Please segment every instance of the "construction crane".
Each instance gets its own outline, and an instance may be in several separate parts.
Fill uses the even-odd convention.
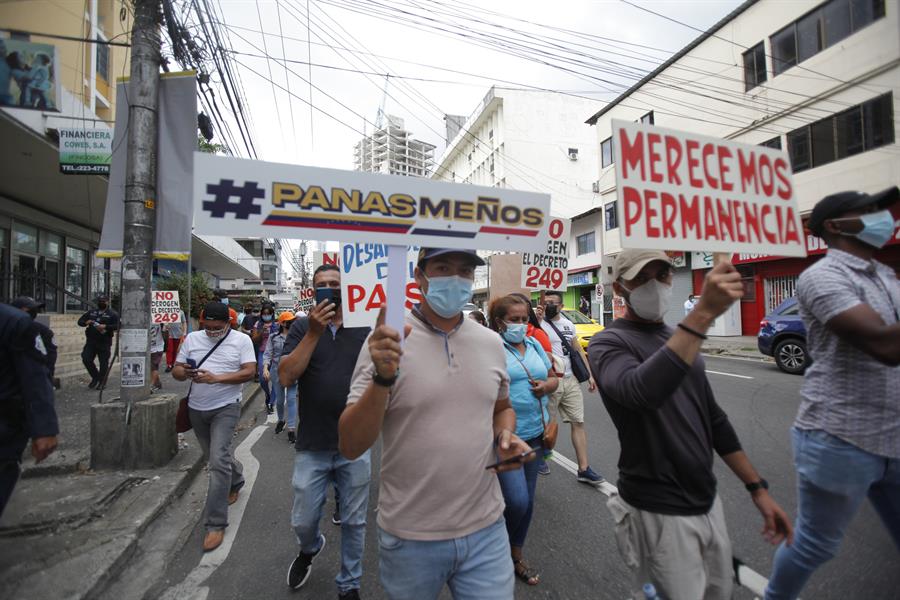
[[[382,100],[377,113],[375,125],[376,132],[382,128],[384,119],[385,113],[384,109],[386,104],[389,81],[389,75],[385,73],[385,80]]]

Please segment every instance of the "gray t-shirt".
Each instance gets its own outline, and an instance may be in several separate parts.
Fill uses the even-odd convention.
[[[823,430],[870,453],[891,458],[900,458],[900,366],[891,367],[883,364],[828,329],[826,325],[833,317],[863,303],[875,310],[888,325],[897,323],[900,310],[900,285],[892,268],[875,261],[867,261],[840,250],[830,249],[827,255],[802,273],[798,281],[797,292],[801,315],[807,329],[807,345],[813,361],[807,370],[801,392],[802,398],[795,424],[798,428]]]

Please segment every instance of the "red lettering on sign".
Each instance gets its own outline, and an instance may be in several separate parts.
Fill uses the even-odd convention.
[[[560,237],[564,231],[564,227],[562,221],[558,219],[551,220],[549,227],[549,233],[551,238],[556,239]]]
[[[719,239],[718,228],[714,207],[711,198],[708,196],[704,196],[704,217],[705,239]]]
[[[639,170],[641,180],[645,179],[645,172],[643,152],[643,133],[637,132],[633,143],[629,140],[626,131],[620,128],[619,145],[621,150],[622,160],[622,171],[623,179],[629,179],[629,167],[632,171]]]
[[[665,143],[667,161],[668,179],[670,184],[678,185],[682,185],[681,179],[678,173],[678,168],[682,158],[682,148],[678,138],[671,136],[666,136]]]
[[[644,204],[646,216],[645,220],[646,232],[647,237],[658,238],[660,233],[658,226],[654,223],[658,212],[655,206],[655,200],[657,196],[656,192],[652,190],[644,190]]]
[[[692,187],[699,188],[703,188],[703,181],[694,175],[694,169],[698,167],[700,163],[698,158],[694,154],[699,148],[699,143],[695,140],[687,140],[686,144],[687,152],[688,176],[689,182]]]
[[[705,179],[711,188],[715,189],[719,189],[719,182],[715,177],[711,175],[711,171],[708,158],[715,156],[716,148],[713,144],[704,144],[702,151],[702,159]]]
[[[631,187],[625,186],[623,189],[623,198],[624,196],[623,210],[625,218],[625,223],[626,235],[630,237],[632,230],[632,226],[639,222],[641,215],[641,207],[642,201],[641,196],[638,190]]]
[[[663,181],[663,175],[657,171],[656,166],[660,162],[661,156],[656,150],[655,146],[661,142],[661,135],[654,133],[647,134],[647,142],[650,171],[650,179],[654,182],[659,183]]]
[[[757,177],[755,153],[749,152],[745,155],[744,151],[739,149],[738,154],[739,170],[741,179],[742,191],[746,194],[752,188],[755,194],[759,192],[759,185]]]
[[[347,287],[349,298],[347,301],[348,309],[352,312],[356,310],[356,305],[365,298],[366,293],[364,287],[358,284],[351,284]]]
[[[772,196],[774,189],[775,177],[772,163],[768,155],[764,154],[761,154],[758,160],[759,174],[759,180],[764,196]]]
[[[727,159],[732,158],[732,154],[728,147],[724,146],[718,146],[718,157],[719,173],[721,184],[721,188],[725,191],[731,191],[734,189],[734,185],[729,180],[728,173],[729,175],[730,169]]]
[[[789,200],[792,196],[792,184],[789,176],[790,168],[787,162],[784,158],[777,158],[774,164],[776,178],[777,178],[780,184],[777,191],[778,197],[784,200]]]
[[[674,225],[677,218],[677,210],[676,199],[670,193],[664,192],[661,195],[662,223],[662,235],[666,238],[675,238],[676,234]]]
[[[773,209],[771,205],[765,204],[761,207],[760,214],[760,218],[762,225],[763,234],[769,243],[777,243],[777,236],[770,230],[768,217],[770,217]]]
[[[682,223],[682,237],[693,237],[699,239],[700,235],[700,209],[698,196],[693,196],[687,199],[683,194],[679,194],[679,205]]]

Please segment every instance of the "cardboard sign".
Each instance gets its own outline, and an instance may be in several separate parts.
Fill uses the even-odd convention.
[[[338,251],[332,252],[324,251],[313,251],[313,261],[312,268],[313,272],[320,266],[324,264],[332,264],[336,266],[340,266],[340,252]]]
[[[219,156],[198,152],[194,156],[194,234],[295,238],[366,243],[495,250],[538,251],[543,248],[539,235],[549,217],[550,195],[499,188],[447,183],[429,179],[290,165]]]
[[[296,304],[296,310],[301,310],[308,314],[315,305],[315,289],[311,287],[304,287],[299,290],[298,296],[298,300]]]
[[[571,221],[567,219],[552,217],[539,237],[545,245],[541,252],[526,252],[522,254],[521,287],[525,289],[563,291],[567,289],[568,253],[568,245],[570,241]]]
[[[179,291],[159,291],[155,290],[151,292],[151,309],[152,323],[156,324],[167,323],[176,323],[180,321],[180,312]]]
[[[627,248],[719,252],[760,252],[789,256],[806,256],[805,241],[788,156],[780,150],[735,142],[643,124],[614,120],[612,124],[614,145],[619,221],[622,247]]]
[[[344,325],[348,327],[374,327],[379,310],[385,304],[388,293],[387,285],[388,263],[388,246],[380,244],[345,244],[341,250],[341,288]],[[405,295],[404,308],[408,310],[421,300],[422,294],[413,277],[419,251],[419,247],[409,247],[406,252]]]

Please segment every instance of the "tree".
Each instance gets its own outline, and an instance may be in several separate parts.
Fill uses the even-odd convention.
[[[190,280],[191,294],[190,316],[199,318],[199,314],[207,302],[213,300],[213,291],[209,286],[204,276],[199,273],[193,273]],[[188,298],[188,275],[185,273],[174,273],[169,276],[158,281],[156,285],[158,290],[178,291],[181,301],[183,310],[187,308],[185,300]]]
[[[214,154],[228,154],[229,152],[228,148],[223,144],[214,143],[206,141],[202,136],[198,134],[198,149],[202,152]]]

